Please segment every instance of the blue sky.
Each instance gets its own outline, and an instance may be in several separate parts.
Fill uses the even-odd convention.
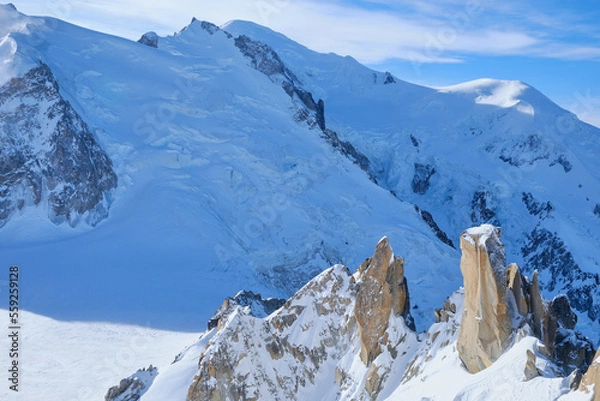
[[[193,16],[219,25],[233,19],[246,19],[268,26],[317,51],[350,55],[373,68],[390,71],[400,78],[411,82],[436,86],[453,84],[479,78],[519,79],[537,88],[560,105],[574,112],[583,120],[600,126],[600,23],[600,4],[598,0],[535,1],[447,0],[432,1],[386,0],[223,0],[219,1],[195,0],[12,0],[18,9],[26,14],[54,16],[86,27],[134,39],[151,29],[162,35],[171,34],[189,23]]]

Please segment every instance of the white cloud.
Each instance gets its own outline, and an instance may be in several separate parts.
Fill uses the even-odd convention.
[[[500,3],[483,0],[442,0],[436,3],[420,1],[363,0],[361,7],[356,0],[307,0],[300,3],[289,0],[223,0],[219,1],[177,0],[105,0],[101,2],[92,2],[85,0],[13,0],[16,6],[25,13],[52,15],[94,29],[136,39],[146,31],[153,30],[164,36],[178,31],[194,17],[207,20],[220,25],[232,19],[250,20],[268,26],[317,51],[351,55],[362,62],[372,64],[394,59],[401,59],[423,63],[455,63],[470,55],[528,55],[565,59],[592,59],[600,57],[600,48],[591,43],[571,43],[556,33],[578,31],[588,35],[599,34],[599,30],[578,20],[576,16],[566,13],[560,17],[537,9],[530,4],[509,1]]]
[[[565,104],[566,108],[576,114],[581,120],[600,128],[600,93],[594,92],[589,88],[584,91],[575,91],[570,97]]]

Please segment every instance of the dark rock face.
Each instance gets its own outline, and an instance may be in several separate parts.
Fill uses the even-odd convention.
[[[546,274],[540,274],[540,286],[550,292],[565,292],[569,299],[572,307],[579,312],[587,313],[588,317],[593,320],[600,318],[600,305],[598,301],[600,297],[600,275],[583,271],[574,259],[571,253],[558,235],[538,226],[527,237],[527,241],[521,250],[526,263],[523,271],[531,272],[536,269]]]
[[[384,84],[391,84],[396,83],[396,81],[392,75],[388,72],[385,72],[385,79]]]
[[[140,43],[150,47],[157,48],[158,48],[158,43],[159,39],[158,35],[154,32],[148,32],[143,35],[138,41],[138,43]]]
[[[513,166],[518,167],[525,165],[531,165],[539,160],[547,159],[550,157],[550,153],[547,147],[542,140],[537,134],[531,134],[524,139],[502,149],[499,159]]]
[[[412,143],[414,147],[418,149],[420,145],[421,141],[413,135],[411,133],[410,138]]]
[[[420,209],[417,205],[414,205],[415,209],[422,219],[427,223],[434,233],[439,240],[455,249],[455,246],[453,242],[443,230],[441,230],[433,218],[432,214],[425,210]]]
[[[577,321],[577,315],[572,311],[568,297],[564,294],[561,294],[556,297],[550,302],[550,307],[554,316],[556,316],[557,320],[560,326],[569,329],[574,329],[576,325]]]
[[[522,199],[530,214],[534,216],[538,216],[541,220],[547,218],[554,209],[554,208],[550,202],[540,202],[536,201],[531,193],[527,193],[523,192]]]
[[[577,321],[577,316],[571,308],[569,300],[565,294],[560,294],[551,301],[546,303],[546,315],[541,323],[542,327],[537,328],[541,335],[538,337],[545,342],[549,354],[554,360],[563,370],[567,376],[576,369],[585,373],[592,362],[595,352],[593,344],[590,340],[575,329]]]
[[[277,53],[269,46],[259,41],[255,41],[244,35],[242,35],[235,39],[235,45],[240,50],[242,54],[250,59],[252,63],[252,67],[270,77],[276,75],[280,75],[286,78],[292,84],[299,81],[295,76],[284,64]]]
[[[435,167],[429,164],[414,163],[414,174],[413,179],[411,183],[412,189],[414,193],[422,195],[426,193],[430,186],[430,178],[434,175],[436,171]]]
[[[513,166],[518,167],[532,165],[537,161],[546,160],[550,167],[554,166],[558,164],[562,166],[565,173],[571,172],[573,166],[564,154],[560,154],[544,141],[543,137],[535,133],[527,136],[528,137],[518,139],[503,148],[500,153],[499,158],[503,161]]]
[[[491,205],[492,202],[491,195],[488,191],[481,190],[474,193],[473,198],[471,202],[471,221],[476,225],[488,223],[494,225],[498,225],[498,222],[496,218],[496,213],[492,210]]]
[[[580,333],[576,331],[562,328],[558,328],[556,334],[554,341],[554,358],[561,366],[565,374],[570,374],[576,369],[584,373],[586,372],[593,361],[595,350],[591,341]]]
[[[235,45],[243,55],[250,59],[252,67],[266,75],[274,82],[280,83],[284,90],[300,107],[295,116],[296,122],[306,122],[311,129],[318,127],[322,133],[321,137],[335,149],[348,158],[366,172],[371,180],[376,183],[376,178],[372,171],[370,160],[349,142],[340,139],[336,132],[327,128],[325,118],[325,102],[321,99],[315,101],[312,93],[303,89],[300,81],[292,71],[287,68],[277,53],[268,45],[251,39],[244,34],[235,39]]]
[[[573,167],[569,160],[567,159],[565,155],[561,154],[562,155],[559,155],[557,159],[550,164],[550,166],[555,166],[553,165],[560,164],[563,168],[565,173],[567,173],[571,171]]]
[[[239,292],[233,297],[226,299],[207,324],[207,329],[209,330],[218,326],[220,320],[224,317],[236,307],[248,307],[250,315],[261,318],[266,317],[284,305],[287,300],[276,298],[264,298],[259,294],[249,291],[244,290]]]
[[[89,128],[68,102],[60,96],[58,84],[48,66],[43,64],[26,73],[22,78],[15,78],[0,88],[0,179],[0,227],[5,224],[13,213],[25,207],[47,202],[49,217],[56,225],[67,221],[74,228],[83,218],[89,225],[94,225],[108,216],[111,190],[117,186],[117,177],[112,168],[112,162],[96,141]]]
[[[200,22],[202,29],[206,30],[209,34],[213,35],[218,32],[223,32],[227,37],[228,38],[232,38],[231,34],[227,32],[222,30],[216,25],[207,21],[202,21]],[[199,21],[195,18],[193,18],[192,23]]]

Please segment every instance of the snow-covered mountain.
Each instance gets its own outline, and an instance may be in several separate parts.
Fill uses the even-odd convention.
[[[597,344],[600,313],[600,237],[599,129],[583,123],[523,82],[485,79],[445,88],[429,88],[410,84],[388,73],[371,70],[350,57],[316,53],[266,28],[238,20],[220,27],[195,19],[179,33],[166,37],[145,33],[138,43],[80,28],[56,19],[25,16],[9,5],[0,7],[0,219],[0,261],[6,266],[17,264],[27,273],[22,283],[27,310],[57,319],[137,324],[154,328],[200,332],[223,299],[243,289],[285,299],[330,265],[359,266],[382,236],[386,235],[406,261],[406,278],[411,285],[411,314],[418,330],[425,330],[434,322],[434,312],[462,283],[457,239],[464,228],[486,222],[501,225],[508,255],[529,276],[538,268],[541,291],[549,299],[566,292],[579,318],[578,327]]]

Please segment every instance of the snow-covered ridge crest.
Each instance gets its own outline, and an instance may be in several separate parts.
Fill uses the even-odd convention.
[[[200,359],[199,370],[189,391],[187,400],[228,399],[287,399],[296,400],[313,399],[318,393],[322,400],[373,400],[385,387],[385,383],[392,370],[402,370],[410,350],[416,343],[416,334],[406,326],[402,313],[409,318],[408,297],[401,259],[393,257],[389,242],[385,239],[379,243],[372,258],[367,259],[353,276],[344,265],[336,265],[320,274],[301,289],[280,308],[265,319],[259,319],[243,313],[243,309],[237,308],[220,318],[218,330]]]

